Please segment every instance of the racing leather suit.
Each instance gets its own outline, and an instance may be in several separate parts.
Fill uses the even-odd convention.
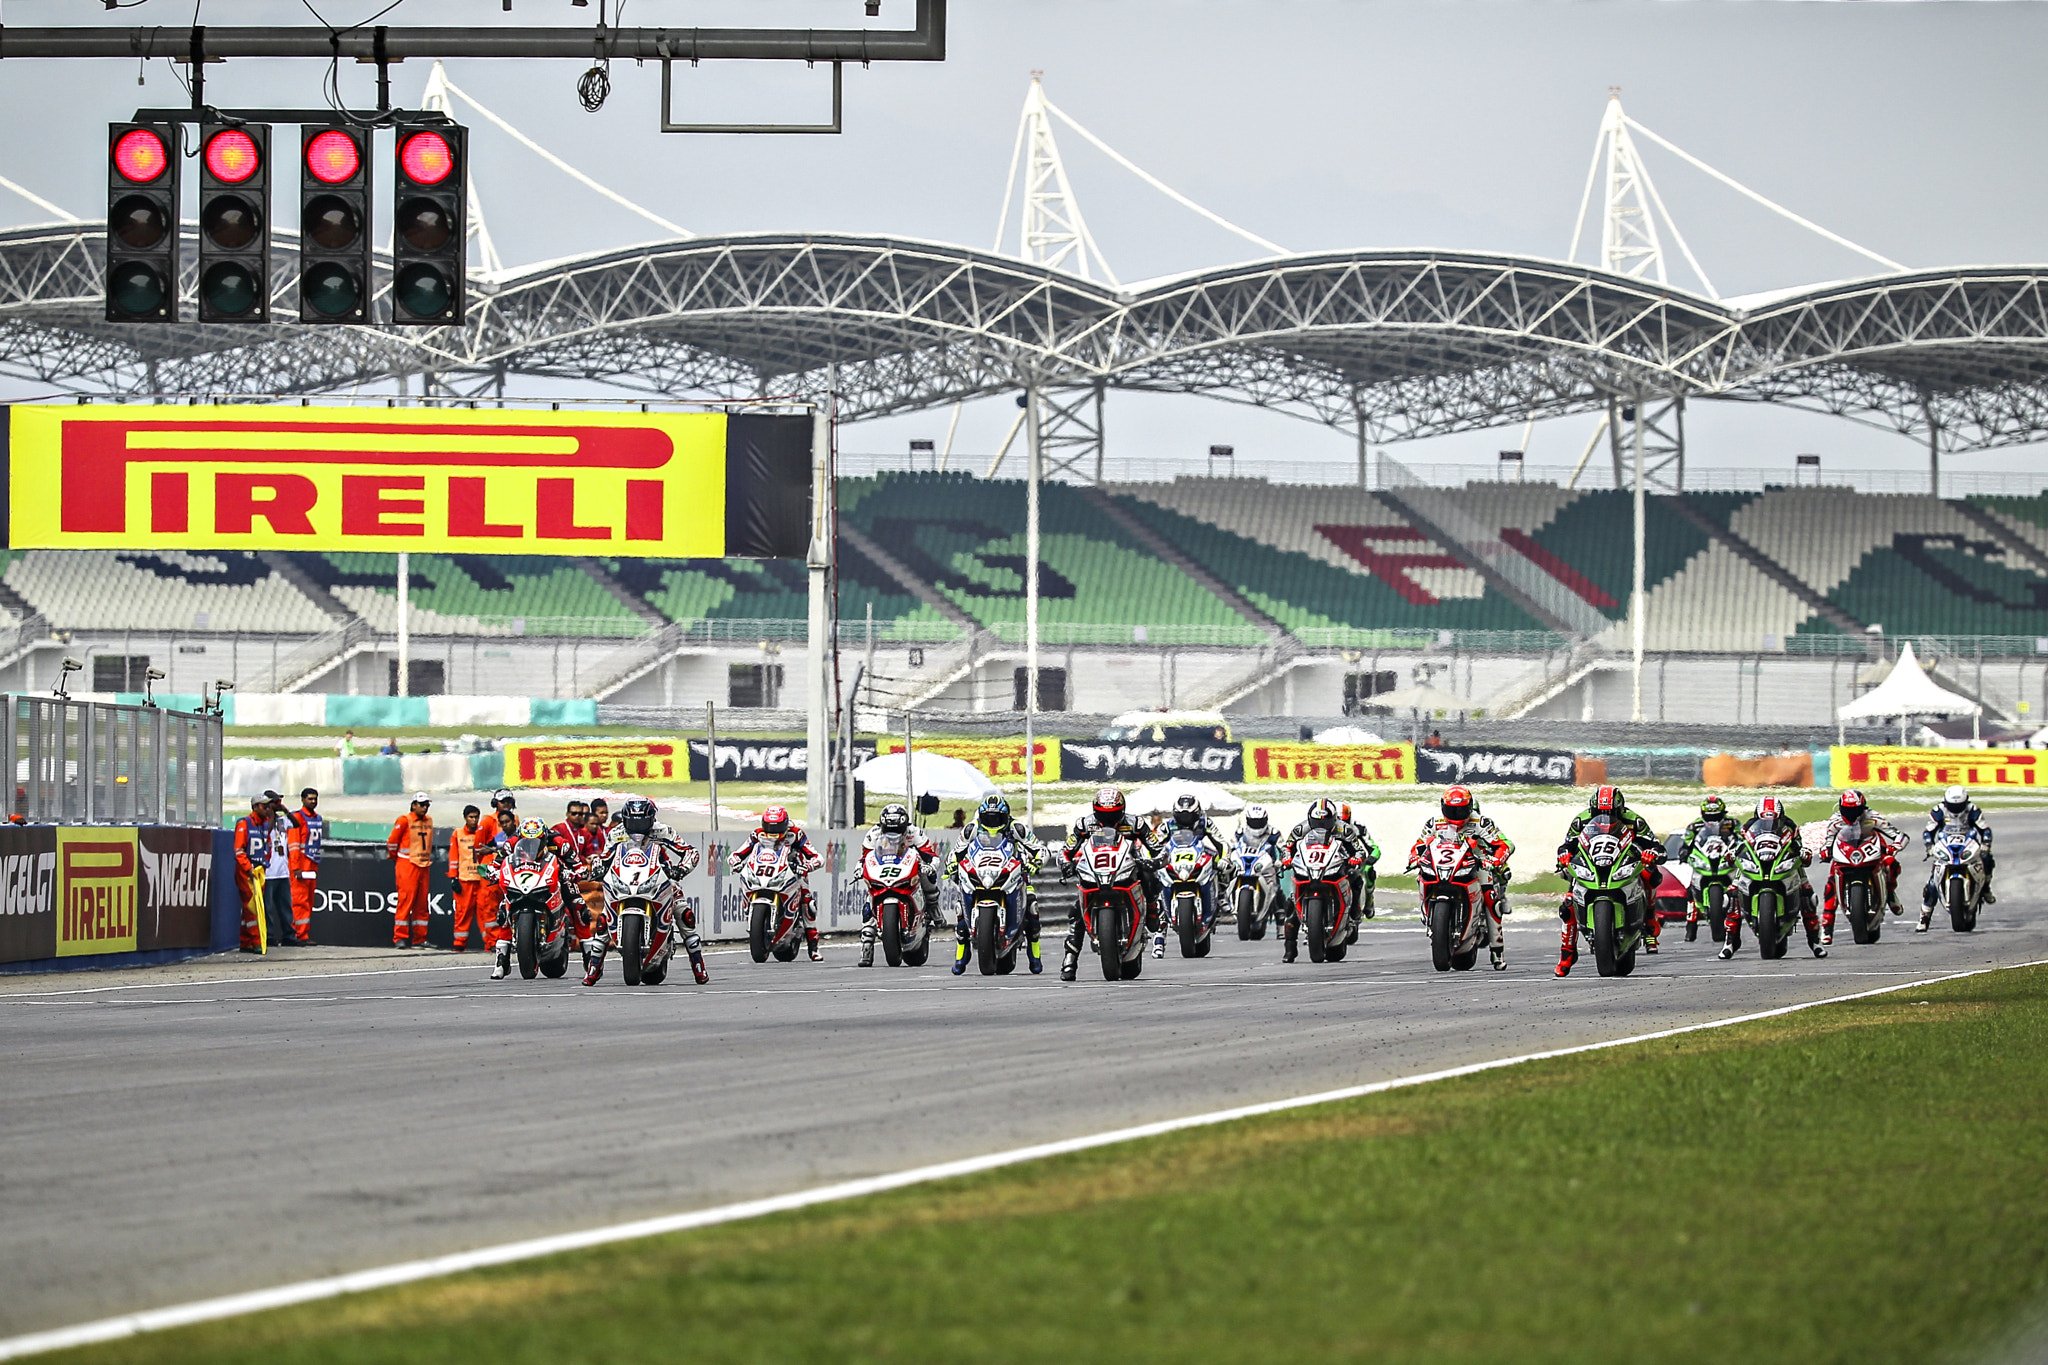
[[[1269,824],[1263,834],[1255,836],[1241,828],[1232,846],[1226,850],[1229,855],[1222,864],[1230,871],[1232,882],[1229,893],[1234,897],[1237,872],[1237,852],[1243,847],[1265,850],[1272,857],[1275,869],[1275,902],[1268,912],[1284,916],[1291,912],[1291,889],[1285,876],[1280,852],[1281,838],[1279,831]]]
[[[1409,853],[1406,868],[1412,873],[1420,870],[1427,845],[1442,832],[1460,836],[1475,846],[1484,882],[1480,887],[1482,907],[1491,925],[1491,956],[1497,964],[1504,957],[1503,899],[1502,888],[1507,860],[1514,848],[1485,817],[1474,816],[1459,822],[1440,816],[1428,817]]]
[[[657,823],[649,834],[639,835],[617,831],[588,868],[588,875],[601,885],[623,851],[643,847],[651,850],[661,871],[675,884],[698,866],[701,856],[696,846],[678,841],[670,827]],[[662,933],[679,934],[699,984],[707,979],[695,908],[677,894],[656,927]],[[590,932],[587,948],[592,968],[601,964],[617,932],[617,917],[603,901],[600,888],[599,909]],[[565,901],[576,892],[573,884],[565,887]]]
[[[1034,972],[1041,971],[1040,922],[1037,907],[1037,897],[1033,881],[1043,866],[1047,856],[1046,848],[1013,819],[999,834],[1017,846],[1024,869],[1024,882],[1018,894],[1023,903],[1008,906],[1009,913],[1020,915],[1026,932],[1027,950]],[[961,911],[956,918],[957,943],[956,959],[964,962],[972,934],[964,896]],[[949,881],[956,874],[963,852],[978,828],[971,825],[966,832],[968,837],[953,847],[945,862],[945,876]]]
[[[1930,809],[1928,822],[1922,832],[1923,848],[1931,853],[1934,840],[1946,827],[1951,818],[1957,819],[1960,824],[1977,835],[1981,845],[1985,882],[1983,898],[1986,904],[1995,902],[1992,886],[1995,861],[1992,845],[1992,829],[1984,822],[1982,809],[1972,802],[1960,817],[1951,817],[1944,805],[1938,804]],[[1941,894],[1937,881],[1937,868],[1931,866],[1928,880],[1923,890],[1923,911],[1920,923],[1922,929],[1931,924],[1932,914],[1941,901]]]
[[[1873,811],[1867,811],[1859,823],[1878,834],[1885,851],[1882,863],[1887,905],[1895,915],[1901,913],[1897,896],[1897,884],[1902,871],[1895,855],[1907,843],[1907,836],[1887,819]],[[1830,864],[1823,892],[1822,923],[1823,942],[1831,943],[1839,896],[1838,881],[1834,871],[1833,852],[1846,824],[1838,813],[1830,817],[1823,829],[1819,845]],[[1867,831],[1858,840],[1869,837]]]
[[[929,836],[915,828],[898,835],[886,834],[878,826],[870,829],[862,842],[863,851],[879,849],[900,856],[907,848],[914,848],[920,859],[920,891],[924,899],[925,913],[929,920],[937,915],[939,903],[939,852]],[[873,896],[863,904],[861,929],[862,965],[872,965],[874,949],[879,936],[879,927],[875,918]]]
[[[1688,860],[1702,840],[1717,836],[1730,845],[1740,837],[1740,823],[1729,815],[1713,819],[1702,817],[1691,822],[1680,835],[1679,856],[1680,860]],[[1693,934],[1700,919],[1701,901],[1700,883],[1696,878],[1688,890],[1687,911],[1688,935]]]
[[[1629,831],[1642,864],[1644,888],[1649,908],[1645,918],[1645,949],[1653,954],[1657,951],[1658,918],[1655,911],[1655,895],[1660,867],[1664,856],[1663,846],[1646,819],[1632,810],[1624,808],[1616,817],[1618,823]],[[1568,890],[1560,902],[1559,915],[1563,923],[1560,948],[1560,972],[1567,971],[1576,960],[1579,928],[1574,897]],[[1558,847],[1556,865],[1561,874],[1566,872],[1581,832],[1596,816],[1595,811],[1580,811],[1569,825],[1564,839]]]
[[[1112,829],[1118,834],[1135,842],[1138,852],[1139,882],[1147,901],[1146,932],[1156,932],[1158,920],[1158,891],[1156,879],[1157,840],[1152,833],[1125,814]],[[1099,821],[1090,822],[1085,816],[1072,827],[1057,856],[1062,876],[1072,875],[1078,850],[1103,826]],[[1086,921],[1077,906],[1063,943],[1062,978],[1066,979],[1078,960],[1086,939]]]
[[[823,865],[823,859],[810,844],[801,826],[792,821],[787,830],[780,836],[772,835],[758,826],[743,844],[733,850],[729,859],[729,868],[736,872],[751,858],[758,845],[766,844],[784,849],[790,865],[801,879],[798,883],[799,910],[804,920],[807,945],[815,957],[818,941],[816,902],[807,879],[809,874]]]
[[[1349,878],[1356,908],[1352,926],[1354,938],[1357,921],[1363,914],[1363,904],[1357,899],[1362,888],[1363,874],[1357,870],[1369,859],[1376,863],[1381,851],[1362,835],[1362,828],[1355,823],[1338,820],[1331,828],[1330,835],[1344,852],[1352,868]],[[1301,915],[1298,902],[1291,896],[1286,903],[1286,917],[1283,921],[1283,962],[1296,961],[1301,925]],[[1279,854],[1284,875],[1291,869],[1298,847],[1311,831],[1305,819],[1292,828],[1280,843]]]
[[[1799,846],[1802,868],[1811,867],[1813,853],[1803,844],[1798,823],[1780,815],[1774,819],[1755,817],[1743,826],[1744,832],[1758,828],[1791,840]],[[1802,872],[1799,890],[1801,917],[1810,947],[1823,947],[1822,930],[1810,881]],[[1744,903],[1740,897],[1730,896],[1724,927],[1724,953],[1739,947]]]
[[[1198,814],[1195,823],[1187,827],[1209,851],[1214,865],[1220,870],[1225,864],[1225,851],[1221,837],[1205,814]],[[1205,901],[1203,914],[1213,922],[1216,911],[1217,881],[1213,878],[1201,891]],[[1169,821],[1159,830],[1159,841],[1162,854],[1174,833],[1182,827]],[[1160,873],[1162,894],[1166,885],[1164,869]],[[1163,940],[1155,935],[1157,949],[1163,949]],[[1162,922],[1162,933],[1167,926]]]

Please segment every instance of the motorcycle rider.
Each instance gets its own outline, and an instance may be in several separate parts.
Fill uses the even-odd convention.
[[[668,826],[657,822],[654,801],[635,797],[621,806],[618,830],[590,865],[587,874],[601,884],[627,850],[647,849],[671,882],[678,882],[696,868],[701,856],[696,846],[680,842]],[[664,933],[681,933],[695,980],[701,985],[709,981],[694,907],[675,897],[665,913],[666,921],[655,926]],[[617,929],[617,917],[603,901],[589,939],[584,985],[595,985],[602,978],[605,959]]]
[[[1813,956],[1822,959],[1828,955],[1828,945],[1822,941],[1822,932],[1812,888],[1803,870],[1811,865],[1814,856],[1801,839],[1799,824],[1786,814],[1780,798],[1767,796],[1758,800],[1755,814],[1745,828],[1775,835],[1792,841],[1799,850],[1802,872],[1800,877],[1799,900],[1802,921]],[[1731,959],[1738,950],[1742,920],[1742,902],[1731,896],[1724,928],[1726,937],[1718,955],[1721,960]]]
[[[911,848],[919,854],[920,890],[928,917],[935,916],[938,908],[939,883],[938,878],[939,853],[929,837],[915,828],[908,808],[899,802],[884,807],[863,842],[863,850],[881,850],[898,858]],[[871,897],[863,907],[860,966],[872,968],[879,931]]]
[[[1359,844],[1357,829],[1342,818],[1336,804],[1326,798],[1320,798],[1310,804],[1303,820],[1292,829],[1279,845],[1282,869],[1291,868],[1300,844],[1311,835],[1325,836],[1338,845],[1348,860],[1351,871],[1347,878],[1355,887],[1362,876],[1357,870],[1366,858],[1369,846]],[[1301,918],[1299,905],[1290,903],[1288,917],[1283,921],[1284,933],[1283,963],[1291,963],[1297,960]],[[1370,847],[1371,857],[1378,858],[1378,850]]]
[[[798,884],[799,909],[805,924],[805,933],[810,961],[822,961],[816,924],[817,913],[815,901],[807,880],[808,874],[823,865],[823,860],[810,844],[801,826],[792,821],[786,809],[778,805],[764,809],[760,823],[745,842],[730,854],[730,868],[736,872],[747,862],[758,846],[764,843],[785,849],[791,866],[801,879]]]
[[[520,845],[530,841],[535,843],[543,865],[551,858],[558,866],[556,889],[564,918],[563,932],[572,936],[581,905],[574,883],[574,868],[540,819],[529,817],[518,824],[503,841],[492,840],[489,846],[488,871],[497,889],[497,939],[491,980],[504,979],[509,972],[514,943],[514,929],[508,877],[513,857]]]
[[[1182,831],[1193,834],[1209,852],[1214,863],[1220,867],[1224,861],[1224,848],[1220,837],[1193,794],[1182,794],[1175,801],[1167,821],[1160,829],[1160,843],[1162,851],[1175,832]],[[1163,922],[1152,936],[1152,955],[1156,960],[1164,957],[1166,936]],[[1213,880],[1202,889],[1206,901],[1202,911],[1209,916],[1214,914],[1215,884]]]
[[[1588,822],[1605,815],[1632,838],[1641,863],[1646,899],[1650,909],[1646,917],[1645,951],[1653,954],[1657,952],[1655,901],[1657,870],[1663,859],[1663,847],[1646,819],[1627,807],[1625,795],[1619,787],[1604,785],[1597,788],[1585,809],[1574,817],[1557,852],[1557,871],[1566,873],[1578,838]],[[1574,898],[1568,891],[1560,903],[1559,914],[1563,923],[1559,962],[1554,970],[1557,977],[1566,977],[1578,957],[1578,924]]]
[[[1339,806],[1340,820],[1351,830],[1353,841],[1364,853],[1360,869],[1354,872],[1350,880],[1354,902],[1359,911],[1353,918],[1348,942],[1355,942],[1359,923],[1365,918],[1374,916],[1374,888],[1366,886],[1366,879],[1375,867],[1382,853],[1373,840],[1362,818],[1354,819],[1350,805],[1346,803]]]
[[[1267,912],[1284,916],[1290,912],[1290,897],[1286,879],[1278,875],[1280,834],[1272,825],[1268,811],[1261,805],[1251,805],[1245,811],[1238,836],[1241,846],[1266,853],[1272,857],[1275,868],[1275,903]],[[1232,880],[1227,892],[1234,898],[1236,892],[1235,881],[1237,866],[1235,858],[1224,860],[1223,866],[1230,872]]]
[[[1681,834],[1678,856],[1681,860],[1689,859],[1702,840],[1712,837],[1719,837],[1725,840],[1732,839],[1737,831],[1729,816],[1725,800],[1717,794],[1706,797],[1699,808],[1699,817],[1688,824]],[[1688,895],[1688,935],[1695,935],[1698,921],[1698,898],[1696,890]]]
[[[1837,882],[1832,870],[1832,852],[1844,831],[1867,825],[1879,836],[1884,850],[1882,865],[1887,906],[1894,916],[1904,913],[1897,897],[1897,885],[1901,872],[1896,854],[1907,842],[1905,834],[1886,818],[1871,810],[1864,794],[1856,789],[1847,789],[1840,796],[1836,813],[1827,820],[1820,841],[1820,848],[1830,860],[1830,871],[1825,884],[1821,919],[1823,943],[1831,945],[1838,898]]]
[[[997,793],[984,798],[976,811],[969,837],[977,831],[1015,844],[1024,868],[1025,881],[1019,893],[1023,904],[1009,906],[1010,911],[1020,913],[1026,934],[1029,969],[1034,974],[1042,974],[1043,966],[1036,892],[1032,882],[1045,861],[1046,850],[1025,827],[1014,821],[1008,801]],[[965,898],[956,921],[957,940],[952,972],[955,976],[964,974],[971,949],[971,931]],[[955,845],[946,864],[945,875],[949,880],[956,875],[969,840],[965,839]]]
[[[1057,856],[1062,877],[1072,875],[1078,852],[1099,829],[1109,829],[1136,843],[1139,885],[1147,904],[1145,919],[1148,930],[1156,927],[1158,920],[1157,889],[1151,876],[1157,847],[1152,833],[1129,819],[1124,794],[1116,787],[1103,787],[1096,793],[1090,811],[1078,818]],[[1077,908],[1064,941],[1060,980],[1071,983],[1077,977],[1079,957],[1087,932],[1084,918]]]
[[[1408,857],[1407,868],[1412,873],[1422,868],[1425,850],[1432,840],[1442,834],[1470,841],[1476,848],[1485,883],[1480,887],[1484,913],[1490,918],[1492,934],[1491,963],[1494,970],[1504,970],[1503,888],[1507,861],[1514,848],[1489,822],[1478,815],[1478,803],[1469,788],[1460,785],[1447,788],[1440,801],[1440,814],[1426,819]]]
[[[1935,837],[1952,821],[1975,833],[1980,841],[1984,876],[1983,903],[1988,904],[1997,902],[1991,886],[1996,861],[1992,849],[1992,829],[1984,822],[1982,810],[1972,801],[1966,788],[1953,784],[1945,790],[1942,801],[1930,809],[1928,822],[1922,833],[1923,847],[1931,853]],[[1933,913],[1942,898],[1937,882],[1938,868],[1931,868],[1928,881],[1923,891],[1923,911],[1915,932],[1922,933],[1929,931]]]

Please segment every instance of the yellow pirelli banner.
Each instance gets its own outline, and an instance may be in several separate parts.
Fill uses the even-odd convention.
[[[1026,773],[1025,745],[1021,738],[1004,740],[954,739],[918,740],[914,755],[935,754],[967,762],[997,782],[1022,781]],[[1061,780],[1061,744],[1057,738],[1037,738],[1030,749],[1033,781],[1056,782]],[[877,754],[900,753],[905,746],[901,740],[880,739],[877,743]]]
[[[62,957],[132,951],[137,949],[138,831],[134,828],[61,827],[57,830],[58,898],[56,955]]]
[[[801,557],[808,541],[812,419],[809,415],[286,407],[276,406],[17,405],[4,409],[8,546],[15,548],[326,550],[647,557]]]
[[[1409,784],[1416,782],[1413,744],[1365,745],[1324,745],[1311,743],[1254,741],[1245,743],[1245,780],[1250,783],[1305,785],[1325,784],[1338,788],[1364,785]]]
[[[1935,749],[1892,747],[1835,746],[1830,749],[1829,782],[1835,788],[1942,788],[1954,784],[1971,788],[2010,789],[2048,788],[2048,776],[2042,773],[2048,752],[2023,749]]]
[[[559,786],[597,783],[682,782],[689,779],[688,753],[682,740],[620,740],[511,743],[504,746],[504,773],[507,786]]]

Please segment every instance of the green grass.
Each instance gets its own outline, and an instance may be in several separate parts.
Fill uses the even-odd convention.
[[[559,1257],[83,1350],[64,1359],[163,1362],[1114,1361],[1637,1362],[1917,1362],[1966,1359],[1996,1339],[2048,1290],[2048,972],[2030,968],[1838,1005],[1761,1023],[1565,1059],[1156,1139],[789,1215]]]

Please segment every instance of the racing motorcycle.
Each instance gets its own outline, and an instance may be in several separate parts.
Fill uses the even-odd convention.
[[[978,968],[982,975],[1010,974],[1016,966],[1016,954],[1026,935],[1020,906],[1027,893],[1022,853],[1011,839],[978,829],[962,850],[957,862],[955,879],[965,899]],[[1019,913],[1011,913],[1012,900],[1020,907]]]
[[[1213,886],[1216,870],[1214,855],[1203,839],[1191,831],[1174,829],[1162,851],[1162,875],[1166,884],[1167,900],[1178,935],[1182,957],[1207,957],[1212,946],[1216,911]]]
[[[1686,855],[1686,864],[1691,874],[1686,941],[1697,940],[1699,916],[1707,915],[1712,941],[1720,942],[1725,938],[1726,899],[1734,870],[1734,849],[1728,826],[1722,821],[1708,821]]]
[[[1642,857],[1631,832],[1609,815],[1599,815],[1588,821],[1577,838],[1567,865],[1575,916],[1580,930],[1592,941],[1598,974],[1603,977],[1625,977],[1632,973],[1640,947],[1646,935],[1648,899],[1642,880]]]
[[[1951,822],[1938,832],[1929,850],[1929,855],[1936,865],[1936,883],[1941,891],[1941,898],[1955,932],[1970,932],[1974,930],[1981,907],[1985,884],[1982,843],[1975,831]]]
[[[1350,897],[1350,860],[1343,845],[1326,836],[1311,834],[1295,847],[1292,865],[1296,884],[1294,901],[1311,962],[1341,962],[1346,954],[1353,928],[1354,909]]]
[[[1753,823],[1744,829],[1736,850],[1733,884],[1744,918],[1755,931],[1761,958],[1768,960],[1782,959],[1788,950],[1792,929],[1800,919],[1800,891],[1806,881],[1798,835],[1782,836]]]
[[[504,893],[503,913],[512,923],[515,954],[521,976],[529,980],[540,974],[559,979],[567,968],[572,939],[564,906],[564,872],[561,862],[540,839],[519,839],[508,852],[501,882]]]
[[[1869,944],[1879,942],[1884,914],[1883,864],[1887,849],[1875,825],[1860,821],[1855,825],[1842,827],[1830,851],[1830,875],[1835,887],[1836,903],[1847,915],[1855,944]]]
[[[1264,939],[1278,899],[1277,867],[1269,843],[1249,841],[1240,834],[1231,852],[1232,898],[1238,937],[1242,940]]]
[[[754,962],[765,962],[771,954],[780,962],[793,961],[804,941],[801,907],[801,879],[787,849],[761,841],[739,871],[742,898],[748,906],[749,948]]]
[[[1491,881],[1491,872],[1482,865],[1475,839],[1446,830],[1437,830],[1421,851],[1416,869],[1433,965],[1438,972],[1471,970],[1480,951],[1493,945],[1493,929],[1490,917],[1484,913],[1483,896]]]
[[[1099,955],[1105,979],[1112,981],[1136,979],[1143,968],[1145,898],[1141,882],[1143,873],[1134,841],[1113,830],[1097,829],[1076,853],[1074,867],[1079,887],[1079,912]]]
[[[662,984],[677,946],[672,914],[676,888],[650,847],[624,847],[612,859],[601,884],[605,903],[616,932],[623,979],[628,986]]]
[[[860,872],[868,891],[886,962],[890,966],[923,966],[928,959],[933,908],[925,904],[921,891],[922,856],[915,845],[906,839],[900,853],[872,847],[863,850]]]

